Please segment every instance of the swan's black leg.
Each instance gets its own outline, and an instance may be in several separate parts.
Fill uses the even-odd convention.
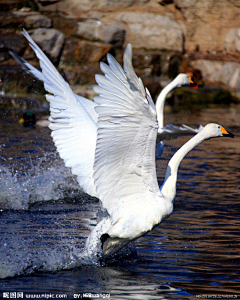
[[[109,234],[105,233],[106,234],[101,235],[100,239],[101,241],[101,248],[103,249],[104,242],[109,238],[110,238]]]

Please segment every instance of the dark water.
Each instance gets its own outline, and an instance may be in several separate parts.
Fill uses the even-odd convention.
[[[28,294],[37,296],[43,294],[41,299],[49,298],[74,299],[81,297],[85,299],[105,298],[116,299],[185,299],[212,298],[231,299],[240,298],[240,201],[239,197],[240,167],[239,144],[240,108],[214,108],[191,112],[166,113],[166,122],[193,125],[217,122],[236,135],[235,139],[220,138],[205,142],[192,151],[183,161],[180,166],[174,212],[163,224],[135,242],[136,254],[125,254],[103,265],[87,260],[83,252],[85,241],[92,227],[97,223],[98,201],[82,193],[75,179],[59,158],[52,143],[49,129],[36,127],[35,129],[24,128],[17,123],[19,116],[7,114],[1,118],[0,145],[0,275],[0,298],[4,296],[21,299],[26,298]],[[157,161],[158,180],[162,183],[167,163],[172,154],[189,138],[184,138],[167,142],[162,159]]]

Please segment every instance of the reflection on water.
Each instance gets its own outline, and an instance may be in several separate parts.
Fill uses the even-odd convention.
[[[178,178],[177,191],[173,214],[163,224],[135,242],[137,255],[126,255],[108,262],[103,266],[86,261],[81,255],[87,235],[96,222],[99,205],[97,199],[92,199],[81,192],[75,179],[55,154],[55,150],[50,137],[50,130],[37,128],[33,129],[22,128],[17,122],[17,117],[7,117],[1,120],[0,147],[0,161],[1,165],[0,180],[0,205],[3,210],[0,216],[0,274],[2,278],[9,277],[0,281],[0,291],[7,291],[66,293],[72,299],[74,293],[110,293],[112,299],[190,299],[197,295],[240,295],[240,238],[239,193],[240,163],[239,148],[240,108],[212,108],[193,113],[166,114],[166,123],[184,123],[191,126],[213,122],[219,123],[235,134],[235,139],[216,139],[202,143],[186,157],[181,164]],[[157,169],[159,184],[163,181],[168,160],[172,155],[188,138],[184,138],[166,142],[163,158],[157,161]]]

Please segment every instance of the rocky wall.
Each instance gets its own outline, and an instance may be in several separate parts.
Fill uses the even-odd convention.
[[[106,53],[111,52],[121,64],[123,49],[129,41],[133,47],[133,64],[136,71],[154,96],[170,79],[175,77],[179,72],[186,72],[193,76],[202,85],[206,83],[220,84],[236,91],[240,91],[240,1],[235,0],[193,0],[189,1],[167,0],[125,0],[121,1],[111,0],[24,0],[15,0],[16,6],[6,7],[0,14],[0,76],[3,84],[9,76],[6,65],[16,66],[15,62],[9,54],[9,50],[13,50],[34,65],[39,65],[34,54],[21,34],[22,28],[26,28],[34,39],[58,68],[71,85],[78,86],[77,90],[82,91],[81,85],[91,85],[95,83],[95,74],[100,72],[99,61],[106,61]],[[9,2],[6,0],[1,0],[1,4]],[[22,4],[28,7],[20,8]]]
[[[201,52],[210,51],[228,51],[239,56],[240,50],[239,46],[240,10],[240,0],[132,0],[123,0],[119,1],[113,0],[57,0],[53,1],[35,0],[35,1],[41,11],[61,11],[75,18],[94,18],[108,22],[113,21],[120,21],[125,25],[128,33],[126,41],[133,43],[135,47],[142,47],[142,38],[148,37],[144,47],[153,49],[172,48],[171,36],[175,41],[175,47],[179,50],[180,35],[184,35],[183,47],[187,51],[194,51],[197,47]],[[166,38],[166,31],[169,33]]]

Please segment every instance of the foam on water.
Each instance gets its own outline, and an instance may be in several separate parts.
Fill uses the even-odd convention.
[[[69,244],[57,244],[53,247],[45,246],[47,247],[37,247],[32,239],[26,239],[20,236],[15,236],[11,239],[7,238],[1,243],[0,250],[1,254],[0,263],[0,278],[14,277],[20,275],[27,275],[37,271],[49,271],[53,272],[59,270],[76,268],[77,267],[88,264],[94,264],[99,265],[98,261],[87,256],[83,243],[77,245]]]
[[[101,259],[102,255],[101,249],[96,248],[95,252],[90,254],[85,247],[86,239],[90,232],[89,225],[95,225],[96,221],[89,218],[91,211],[96,209],[96,206],[92,206],[89,202],[82,204],[78,211],[75,209],[69,209],[75,205],[62,202],[62,206],[59,210],[56,208],[53,214],[53,210],[58,203],[54,202],[52,205],[41,203],[42,211],[37,204],[37,209],[26,211],[4,211],[0,217],[1,226],[0,235],[0,278],[4,278],[31,274],[35,272],[54,272],[60,270],[72,269],[86,265],[94,265],[99,266],[105,262]],[[129,257],[133,254],[135,258],[135,247],[133,244],[120,251],[111,261],[121,261],[122,257]]]
[[[90,254],[85,247],[86,240],[92,229],[106,214],[100,210],[100,205],[98,200],[90,197],[82,191],[76,179],[71,173],[70,169],[65,167],[63,162],[59,158],[57,154],[49,153],[43,157],[31,162],[31,167],[24,170],[21,166],[15,170],[11,170],[5,166],[0,166],[0,254],[0,278],[14,277],[20,275],[28,275],[37,271],[43,271],[52,272],[65,269],[70,269],[85,265],[100,265],[99,259],[102,254],[100,247]]]
[[[32,167],[25,172],[13,171],[6,167],[0,166],[0,209],[28,209],[30,204],[42,201],[56,200],[64,198],[67,190],[68,197],[74,197],[81,189],[75,177],[71,173],[70,169],[65,167],[63,162],[55,154],[54,165],[51,163],[48,164],[48,157],[41,158],[36,164],[32,164]]]
[[[0,247],[1,256],[0,259],[0,279],[24,275],[24,276],[32,274],[36,272],[55,272],[61,270],[67,270],[83,266],[90,265],[100,266],[105,264],[104,260],[100,260],[101,254],[97,253],[93,256],[89,256],[86,250],[84,242],[77,244],[57,244],[53,247],[48,247],[36,248],[33,246],[34,242],[30,239],[26,240],[22,237],[15,237],[11,240],[7,239]],[[136,249],[134,244],[132,244],[123,249],[114,257],[109,260],[110,264],[116,264],[123,259],[132,260],[136,260]]]

